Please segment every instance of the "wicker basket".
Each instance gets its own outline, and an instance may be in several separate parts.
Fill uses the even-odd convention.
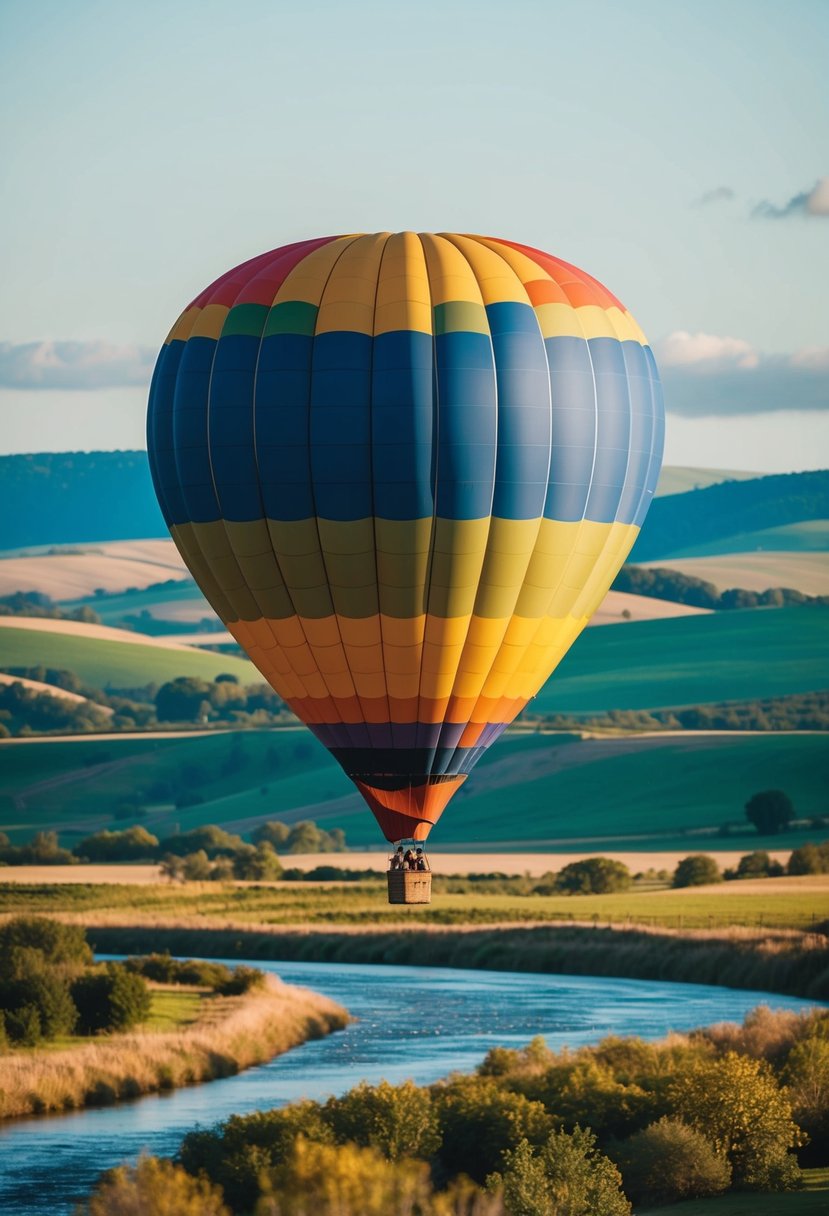
[[[388,886],[388,904],[427,904],[431,902],[431,872],[400,870],[391,870],[387,872]]]

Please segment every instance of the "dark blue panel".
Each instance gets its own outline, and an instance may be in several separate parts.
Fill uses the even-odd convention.
[[[433,341],[431,335],[414,331],[393,331],[379,335],[373,339],[374,348],[373,357],[375,373],[401,369],[407,372],[425,372],[431,377],[433,361]]]
[[[211,377],[208,422],[211,467],[223,518],[236,522],[261,518],[264,510],[259,490],[253,432],[255,376],[261,339],[248,335],[228,335],[219,339]]]
[[[594,460],[596,428],[596,407],[595,386],[590,350],[586,341],[580,338],[564,336],[547,339],[545,345],[549,368],[552,403],[552,446],[548,490],[544,507],[544,517],[564,521],[575,521],[584,518],[588,492]]]
[[[493,339],[498,335],[509,333],[517,334],[525,333],[534,337],[540,337],[539,323],[533,307],[527,303],[505,301],[497,303],[486,305],[486,313]]]
[[[177,474],[189,521],[196,523],[215,521],[221,517],[213,483],[208,446],[207,407],[211,372],[217,344],[213,339],[197,337],[188,340],[182,353],[173,401],[173,434]]]
[[[267,518],[289,521],[309,518],[314,512],[310,478],[309,433],[309,405],[313,340],[309,335],[276,334],[266,337],[261,344],[255,386],[255,443],[262,503]]]
[[[163,515],[168,526],[188,522],[189,517],[181,491],[176,467],[173,431],[173,404],[177,374],[185,343],[177,340],[162,348],[155,368],[149,396],[147,433],[148,439],[148,452],[152,477]]]
[[[354,332],[334,331],[316,335],[313,340],[313,365],[314,373],[324,371],[356,369],[365,369],[371,366],[373,340],[371,336]]]
[[[276,334],[262,338],[259,359],[259,375],[271,372],[284,372],[290,370],[303,370],[307,372],[310,368],[313,343],[312,337],[306,335]]]
[[[611,522],[615,520],[625,482],[629,453],[631,404],[627,375],[620,343],[616,339],[598,338],[589,341],[596,385],[597,415],[596,455],[586,509],[586,518],[596,522]]]
[[[435,341],[438,414],[436,445],[436,511],[441,517],[461,519],[481,518],[490,515],[493,494],[497,436],[497,389],[491,342],[486,335],[457,332],[439,336]]]

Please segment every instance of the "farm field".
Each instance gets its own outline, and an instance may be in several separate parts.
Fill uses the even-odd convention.
[[[0,595],[7,595],[17,591],[39,591],[57,601],[93,595],[96,588],[112,591],[122,591],[129,587],[143,587],[168,580],[190,578],[172,540],[151,540],[111,542],[93,545],[60,546],[0,554]]]
[[[67,611],[87,606],[94,610],[104,624],[119,624],[125,617],[147,612],[157,619],[197,624],[205,618],[218,619],[194,582],[188,577],[170,587],[156,587],[100,597],[86,596],[66,601],[62,605]]]
[[[609,895],[530,895],[435,892],[432,905],[415,909],[388,905],[385,883],[380,879],[351,884],[307,884],[287,883],[244,887],[214,883],[148,885],[26,886],[0,883],[0,913],[80,914],[85,924],[114,925],[156,924],[171,927],[200,927],[221,929],[293,926],[353,925],[355,933],[385,925],[495,925],[565,921],[625,924],[629,922],[676,929],[715,928],[732,926],[804,929],[829,917],[829,876],[822,876],[817,891],[813,876],[802,879],[802,890],[792,889],[791,880],[764,879],[762,888],[741,892],[739,883],[694,890],[636,890]]]
[[[660,474],[655,496],[660,497],[688,492],[724,482],[752,480],[767,475],[760,472],[755,472],[702,468],[687,466],[663,466]]]
[[[720,591],[735,588],[759,591],[779,587],[792,588],[813,596],[829,594],[829,554],[822,552],[763,551],[747,553],[731,553],[716,556],[672,559],[642,563],[645,568],[669,567],[686,575],[712,582]]]
[[[798,830],[761,842],[743,816],[743,804],[759,788],[784,788],[792,798],[799,816],[825,814],[825,789],[829,781],[829,738],[825,735],[677,735],[576,740],[574,736],[509,733],[486,754],[430,838],[436,849],[577,851],[751,849],[762,845],[789,848],[815,836],[815,830]],[[184,738],[160,736],[3,743],[0,747],[0,826],[15,842],[28,838],[34,830],[54,829],[68,845],[98,829],[139,821],[158,836],[213,822],[244,833],[270,817],[292,822],[311,817],[326,828],[344,827],[350,847],[382,847],[382,839],[363,801],[328,753],[305,731],[289,729],[268,732],[222,733]],[[204,800],[189,806],[174,807],[171,793],[181,787]],[[740,825],[728,839],[715,835],[725,821]]]
[[[791,608],[740,610],[661,621],[637,622],[586,631],[529,707],[530,713],[593,713],[611,708],[647,709],[734,700],[747,700],[829,688],[829,607],[807,606]]]
[[[85,682],[95,687],[134,688],[183,676],[211,679],[221,672],[235,674],[243,684],[260,682],[261,678],[248,660],[192,649],[162,640],[156,641],[133,634],[124,638],[108,636],[100,631],[101,627],[35,618],[36,626],[30,627],[18,623],[25,618],[7,617],[0,620],[0,668],[43,665],[73,671]]]

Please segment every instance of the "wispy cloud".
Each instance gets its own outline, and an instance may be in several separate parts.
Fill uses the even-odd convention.
[[[717,203],[730,201],[735,198],[735,192],[731,187],[722,185],[710,190],[704,193],[693,201],[691,205],[697,208],[705,207]]]
[[[753,208],[752,215],[757,218],[768,219],[783,219],[797,216],[808,217],[829,217],[829,177],[824,177],[819,179],[811,189],[800,192],[780,206],[764,199]]]
[[[155,355],[151,349],[130,345],[116,345],[101,341],[59,341],[46,340],[24,344],[0,343],[0,387],[22,389],[94,389],[131,386],[143,386],[149,383]]]
[[[667,410],[674,413],[689,416],[741,415],[781,411],[810,411],[829,409],[829,347],[809,347],[784,355],[768,355],[757,351],[744,339],[678,330],[654,345],[662,376]]]

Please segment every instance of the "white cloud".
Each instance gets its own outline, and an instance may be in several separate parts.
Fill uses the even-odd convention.
[[[829,216],[829,177],[824,177],[819,179],[811,189],[803,191],[793,196],[784,204],[780,206],[764,200],[755,206],[752,213],[756,218],[777,219],[789,218],[797,215],[819,217]]]
[[[755,414],[784,411],[813,411],[829,409],[829,347],[809,347],[787,354],[767,355],[757,351],[744,339],[678,330],[655,344],[655,352],[662,375],[667,409],[674,414],[699,417]]]
[[[758,367],[759,357],[748,342],[742,339],[708,334],[700,332],[693,334],[687,331],[675,331],[657,344],[656,354],[662,367],[681,367],[706,372],[712,372],[730,368],[751,369]]]
[[[148,385],[155,356],[153,350],[132,345],[116,345],[101,341],[62,341],[44,340],[25,344],[0,343],[0,387],[23,389],[92,389]]]

